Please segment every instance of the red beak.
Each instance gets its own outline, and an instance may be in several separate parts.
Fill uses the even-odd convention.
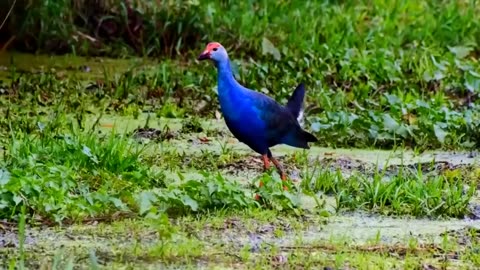
[[[210,52],[209,50],[205,50],[202,54],[201,53],[197,59],[201,61],[202,60],[210,59]]]

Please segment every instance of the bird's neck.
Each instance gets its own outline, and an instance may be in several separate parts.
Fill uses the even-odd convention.
[[[232,71],[229,59],[227,58],[226,60],[215,63],[216,66],[218,71],[218,90],[220,95],[222,94],[219,92],[228,92],[233,91],[238,88],[239,84],[238,83],[235,79]]]
[[[238,107],[242,100],[243,94],[243,88],[235,79],[231,69],[230,62],[227,58],[227,60],[216,63],[216,65],[218,72],[218,84],[217,88],[219,101],[222,113],[226,119],[235,119],[239,117],[238,111]]]

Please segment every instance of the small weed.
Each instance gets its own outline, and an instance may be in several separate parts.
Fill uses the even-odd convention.
[[[272,177],[269,173],[265,173],[258,179],[264,184],[255,190],[260,197],[260,201],[264,204],[265,207],[269,207],[278,211],[293,211],[298,214],[302,213],[301,212],[301,205],[300,200],[299,193],[294,193],[294,186],[288,181],[283,181],[277,177]]]
[[[174,226],[170,222],[167,215],[163,213],[156,214],[152,213],[147,216],[147,220],[152,228],[158,233],[159,241],[156,247],[152,248],[151,253],[159,256],[164,261],[168,251],[168,249],[172,249],[172,242],[174,236],[177,232]]]
[[[182,126],[180,132],[183,133],[187,134],[192,133],[199,133],[203,131],[204,130],[200,121],[198,117],[191,117],[182,121]]]
[[[172,102],[164,104],[160,109],[157,109],[156,114],[157,117],[176,118],[181,118],[184,116],[185,112],[185,110],[181,108],[180,108],[173,102]]]

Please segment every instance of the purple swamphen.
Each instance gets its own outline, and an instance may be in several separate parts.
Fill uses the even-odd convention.
[[[256,91],[251,90],[239,84],[235,79],[232,72],[228,55],[224,47],[219,42],[212,42],[207,45],[205,49],[198,58],[198,60],[212,60],[218,71],[218,96],[221,109],[223,115],[227,126],[232,133],[239,141],[244,143],[257,153],[261,154],[265,169],[269,169],[269,159],[273,162],[277,169],[283,181],[287,179],[286,175],[281,165],[273,156],[269,148],[278,144],[286,144],[295,147],[307,149],[309,148],[308,142],[316,142],[317,140],[313,135],[303,130],[299,124],[297,119],[302,114],[302,108],[305,92],[304,85],[300,84],[295,90],[285,106],[281,105],[273,99],[268,96]]]

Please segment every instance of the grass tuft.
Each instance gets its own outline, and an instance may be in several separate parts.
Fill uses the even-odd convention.
[[[8,176],[4,177],[0,189],[2,210],[2,218],[9,218],[19,213],[21,206],[26,205],[30,214],[60,222],[65,218],[78,219],[110,214],[127,209],[127,205],[131,204],[131,193],[146,188],[164,185],[162,175],[156,175],[145,165],[141,161],[142,148],[123,137],[118,137],[113,133],[102,138],[95,134],[77,131],[59,134],[45,130],[36,135],[18,134],[12,135],[10,143],[6,147],[5,158],[2,162],[3,170],[8,171]]]
[[[398,216],[407,215],[417,217],[453,217],[462,218],[470,213],[470,203],[476,191],[476,184],[466,185],[465,179],[457,176],[453,177],[431,174],[426,176],[419,170],[414,172],[401,168],[398,174],[386,177],[383,172],[377,172],[371,177],[357,172],[348,177],[343,175],[340,171],[320,170],[317,175],[303,181],[302,188],[315,192],[320,191],[335,196],[337,210],[346,209],[350,210],[363,209],[387,215],[394,215]]]

